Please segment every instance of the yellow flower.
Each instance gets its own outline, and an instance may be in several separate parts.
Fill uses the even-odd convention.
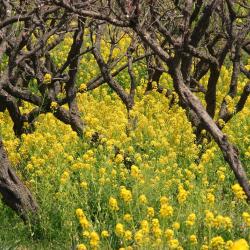
[[[23,125],[24,128],[27,129],[29,128],[29,123],[28,122],[24,122]]]
[[[116,177],[117,171],[114,169],[112,169],[111,173],[112,177]]]
[[[208,193],[207,196],[207,201],[210,203],[214,203],[215,199],[215,197],[212,193]]]
[[[232,97],[228,95],[225,97],[225,101],[228,105],[231,101],[232,103]]]
[[[97,247],[99,244],[100,239],[98,233],[97,233],[93,231],[93,232],[90,233],[90,245],[93,247]]]
[[[83,237],[90,238],[90,232],[86,230],[84,230],[82,234]]]
[[[89,184],[85,181],[83,181],[80,183],[80,187],[85,188],[83,189],[87,189],[88,185]]]
[[[233,227],[232,221],[230,217],[226,216],[227,217],[223,217],[223,221],[222,225],[224,228],[228,228],[229,229]]]
[[[166,229],[165,234],[165,235],[167,239],[167,240],[171,240],[172,239],[174,235],[174,231],[170,229]]]
[[[65,171],[62,175],[60,180],[61,184],[65,184],[69,179],[70,176],[68,171]]]
[[[87,88],[87,85],[84,83],[79,86],[79,90],[80,92],[84,92]]]
[[[147,197],[143,194],[139,196],[139,202],[142,204],[147,204]]]
[[[52,78],[51,75],[52,74],[46,73],[44,76],[44,82],[43,80],[44,84],[49,84],[50,83]]]
[[[132,232],[130,230],[126,230],[124,234],[124,239],[128,241],[128,240],[132,240]]]
[[[220,119],[219,118],[218,123],[220,127],[224,127],[225,125],[225,124],[224,120]]]
[[[85,216],[81,218],[80,217],[79,221],[82,227],[87,229],[88,228],[90,227],[90,224],[86,217]]]
[[[56,103],[58,102],[52,101],[50,107],[52,111],[54,111],[60,106]]]
[[[87,250],[87,247],[83,244],[78,244],[77,246],[77,250]]]
[[[186,221],[186,224],[190,226],[193,226],[195,223],[196,219],[196,215],[193,213],[191,213],[188,217]]]
[[[230,249],[231,250],[249,250],[249,246],[246,240],[244,239],[240,239],[236,241],[235,241]]]
[[[202,135],[205,135],[206,134],[206,130],[203,129],[201,132]]]
[[[209,249],[208,245],[205,245],[205,244],[201,246],[201,250],[209,250]]]
[[[224,239],[220,236],[215,236],[217,237],[213,237],[211,240],[210,244],[212,248],[212,249],[217,250],[219,250],[223,248],[225,244],[225,243]]]
[[[115,160],[116,163],[122,163],[123,161],[123,155],[121,154],[117,154]]]
[[[173,239],[169,241],[168,242],[169,249],[172,249],[170,250],[174,249],[178,249],[179,247],[179,241],[177,239]]]
[[[250,214],[246,212],[243,212],[242,216],[244,221],[246,225],[250,227]]]
[[[169,200],[166,196],[162,196],[160,199],[160,201],[161,205],[166,204],[167,204]]]
[[[132,246],[128,246],[127,245],[126,250],[133,250],[133,247]]]
[[[152,221],[152,226],[155,227],[159,227],[159,220],[157,218],[153,218]]]
[[[153,89],[157,89],[157,82],[155,81],[152,82],[152,87]]]
[[[109,200],[109,207],[112,209],[110,210],[117,211],[119,210],[119,207],[117,201],[114,197],[110,197]]]
[[[127,203],[129,203],[132,199],[132,195],[131,191],[125,188],[126,187],[121,187],[120,191],[120,195],[123,200]]]
[[[205,212],[205,221],[208,226],[212,226],[214,221],[214,215],[211,211],[207,210]]]
[[[117,236],[122,237],[124,234],[124,226],[120,223],[118,223],[115,228],[115,233]]]
[[[134,165],[132,165],[131,168],[131,176],[135,178],[137,178],[139,175],[140,171],[138,167]]]
[[[105,238],[109,237],[109,232],[107,230],[103,230],[101,233],[101,235],[104,239]]]
[[[197,242],[197,238],[196,235],[191,235],[189,238],[191,243],[193,244],[197,244],[198,240]]]
[[[149,224],[147,220],[142,220],[141,223],[140,222],[142,232],[146,234],[149,232]]]
[[[76,210],[76,214],[78,218],[84,217],[85,216],[83,210],[79,208],[77,209]]]
[[[173,214],[173,210],[172,206],[171,206],[167,204],[163,204],[160,209],[160,214],[162,217],[166,217],[174,215]]]
[[[177,196],[178,201],[180,204],[185,202],[187,198],[188,194],[188,191],[185,190],[182,185],[178,185],[180,186],[178,188],[179,192]]]
[[[154,213],[154,208],[152,207],[148,207],[147,210],[147,215],[150,217],[154,217],[155,211]]]
[[[127,222],[133,221],[132,220],[133,218],[131,214],[125,214],[123,217],[123,219]]]
[[[162,235],[162,231],[160,227],[152,227],[152,232],[153,232],[155,237],[158,238],[160,238]]]
[[[233,245],[233,241],[231,240],[230,240],[226,242],[225,248],[227,249],[231,249],[232,245]]]
[[[140,230],[136,232],[134,236],[135,242],[139,245],[141,245],[143,242],[143,235],[142,230]]]
[[[247,197],[241,186],[238,184],[234,184],[232,187],[232,189],[235,195],[238,199],[246,199]]]
[[[179,230],[180,228],[180,223],[178,222],[174,222],[172,225],[172,226],[175,230]]]

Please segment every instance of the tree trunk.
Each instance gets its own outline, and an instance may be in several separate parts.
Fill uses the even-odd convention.
[[[38,209],[38,206],[30,191],[21,181],[17,176],[14,171],[11,167],[8,157],[3,145],[2,139],[0,137],[0,192],[2,195],[2,201],[8,206],[12,209],[26,222],[29,216],[30,215],[35,215]]]
[[[182,74],[181,69],[181,55],[177,54],[174,59],[169,58],[168,54],[164,51],[158,43],[150,37],[150,34],[141,29],[140,26],[134,26],[133,28],[143,41],[145,41],[158,56],[168,65],[170,74],[173,79],[174,83],[175,90],[177,91],[180,98],[185,104],[188,107],[193,110],[198,117],[204,125],[205,128],[211,135],[220,148],[223,154],[225,159],[234,173],[236,178],[243,189],[247,197],[248,202],[250,202],[250,187],[247,175],[241,162],[238,149],[233,145],[229,142],[225,134],[219,128],[203,106],[199,99],[197,98],[185,84]]]
[[[180,63],[176,62],[171,67],[170,73],[173,78],[176,89],[180,97],[186,104],[189,107],[194,111],[201,120],[204,125],[205,129],[209,132],[220,148],[224,156],[224,158],[230,166],[234,173],[236,178],[243,189],[247,197],[248,203],[250,200],[250,187],[247,175],[241,162],[239,153],[238,149],[234,145],[230,143],[227,137],[219,128],[211,117],[204,108],[199,100],[190,90],[185,84],[181,72],[180,67]]]

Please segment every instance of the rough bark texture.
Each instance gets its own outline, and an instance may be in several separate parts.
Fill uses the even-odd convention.
[[[25,221],[28,219],[29,215],[36,214],[37,210],[38,210],[38,206],[36,202],[32,196],[29,190],[21,181],[17,176],[12,168],[8,159],[7,154],[4,148],[2,140],[0,138],[0,192],[2,196],[2,201],[11,208]]]
[[[81,136],[83,135],[83,129],[84,125],[82,120],[80,114],[76,98],[76,78],[80,60],[80,56],[72,59],[71,63],[69,65],[69,79],[65,87],[66,93],[68,100],[69,111],[71,127],[75,131]],[[83,44],[84,26],[84,20],[79,18],[78,23],[78,28],[75,32],[73,38],[73,44],[72,44],[70,52],[69,52],[67,61],[70,61],[73,56],[82,53],[81,48]]]

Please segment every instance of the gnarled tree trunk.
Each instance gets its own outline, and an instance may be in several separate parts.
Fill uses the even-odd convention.
[[[2,195],[2,201],[11,208],[25,221],[28,219],[29,215],[35,215],[38,209],[38,206],[36,202],[28,188],[23,184],[16,174],[12,168],[6,152],[3,145],[2,139],[0,137],[0,192]]]

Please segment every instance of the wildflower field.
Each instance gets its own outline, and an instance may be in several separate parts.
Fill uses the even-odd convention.
[[[226,163],[220,150],[216,144],[205,139],[201,144],[196,144],[194,131],[184,111],[178,104],[177,94],[174,100],[165,96],[165,90],[172,87],[172,81],[168,74],[163,74],[159,82],[164,88],[163,93],[159,93],[154,89],[145,95],[146,71],[143,63],[139,62],[133,65],[138,84],[135,97],[135,105],[129,113],[120,99],[108,86],[104,85],[92,91],[86,91],[86,83],[100,71],[92,55],[90,54],[81,61],[77,82],[79,89],[77,100],[80,112],[85,127],[83,138],[79,137],[69,126],[64,124],[54,117],[53,113],[41,114],[35,122],[35,132],[23,135],[19,138],[14,135],[12,122],[8,112],[0,113],[0,133],[14,169],[36,198],[39,204],[39,223],[34,224],[30,223],[25,224],[4,204],[0,202],[0,249],[75,249],[79,250],[94,249],[118,249],[122,250],[143,249],[176,249],[247,250],[250,239],[250,210],[244,192]],[[240,148],[242,162],[249,168],[245,170],[250,174],[250,98],[246,105],[223,129],[231,141]],[[56,64],[61,65],[73,39],[68,36],[61,45],[54,50],[53,55]],[[227,90],[223,83],[228,81],[232,68],[223,66],[219,81],[219,96],[217,102],[221,102]],[[126,51],[129,38],[125,36],[119,43],[119,49],[113,53],[122,53]],[[117,77],[124,87],[128,87],[129,75],[123,70]],[[32,109],[32,104],[23,102],[21,113],[26,113]],[[108,46],[102,41],[102,52],[105,57],[109,50]],[[248,80],[242,76],[239,85],[240,90]],[[228,95],[227,102],[228,108],[233,107],[233,101]],[[57,109],[57,104],[51,102],[52,111]],[[50,82],[51,77],[48,73],[44,80]],[[202,81],[206,84],[207,74]],[[121,60],[116,67],[123,65]],[[1,68],[7,66],[3,61]]]

